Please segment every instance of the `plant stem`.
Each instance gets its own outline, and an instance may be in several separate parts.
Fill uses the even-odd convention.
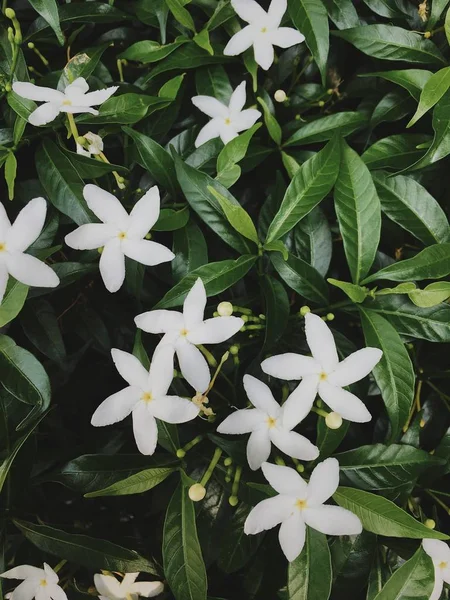
[[[428,490],[425,490],[426,493],[439,505],[445,510],[448,515],[450,515],[450,508],[432,492]]]
[[[209,480],[216,466],[219,461],[222,454],[222,450],[220,448],[216,448],[216,449],[208,467],[207,471],[206,471],[201,480],[199,484],[205,487]]]

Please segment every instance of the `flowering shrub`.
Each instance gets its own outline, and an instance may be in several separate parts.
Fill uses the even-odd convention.
[[[1,114],[0,161],[4,171],[0,224],[0,600],[73,600],[96,596],[103,600],[137,600],[140,596],[182,600],[435,600],[449,598],[450,570],[449,528],[450,392],[448,373],[450,332],[450,235],[447,173],[450,159],[450,15],[449,0],[134,0],[3,0],[0,61]]]

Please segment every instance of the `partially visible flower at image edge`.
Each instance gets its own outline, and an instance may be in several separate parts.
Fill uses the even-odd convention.
[[[430,557],[432,559],[435,571],[435,579],[434,588],[429,600],[439,600],[443,589],[444,582],[450,585],[450,548],[445,542],[433,539],[424,539],[422,545],[425,551]]]
[[[94,574],[94,584],[99,594],[100,600],[134,600],[139,597],[146,597],[144,598],[154,597],[162,593],[165,585],[161,582],[135,582],[140,573],[126,573],[120,583],[114,575],[98,574]]]
[[[34,597],[37,600],[67,600],[67,596],[63,589],[58,585],[59,580],[58,576],[52,568],[44,562],[43,569],[28,565],[17,566],[1,574],[0,577],[8,579],[19,579],[24,580],[11,593],[6,596],[12,600],[32,600]]]

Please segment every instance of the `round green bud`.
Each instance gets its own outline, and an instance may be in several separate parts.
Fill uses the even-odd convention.
[[[285,91],[281,89],[280,89],[275,92],[274,97],[275,101],[281,103],[283,102],[287,99],[287,95]]]
[[[125,178],[123,176],[119,176],[118,178],[118,182],[120,183],[124,183],[125,182]]]
[[[326,103],[322,100],[321,99],[318,103],[319,107],[323,107],[325,104]]]
[[[231,457],[226,457],[228,458],[225,458],[224,462],[224,466],[228,467],[229,465],[230,467],[233,462],[233,461]]]
[[[244,322],[248,322],[249,318],[248,315],[242,315],[241,317]]]
[[[325,419],[325,424],[326,422],[327,427],[333,430],[339,429],[341,426],[343,421],[341,415],[335,412],[330,412]]]
[[[206,494],[206,488],[202,485],[200,483],[196,483],[189,488],[189,492],[188,493],[189,497],[192,501],[197,502],[203,500]]]
[[[230,302],[226,301],[224,301],[219,304],[217,308],[217,313],[218,311],[219,316],[231,316],[233,313],[233,306]]]
[[[237,505],[239,502],[239,500],[237,496],[230,496],[228,502],[229,500],[229,504],[233,507],[237,506]]]
[[[332,88],[330,88],[327,90],[327,94],[329,95],[332,95],[334,91]]]
[[[4,13],[6,17],[10,19],[14,19],[16,16],[16,15],[15,11],[11,8],[7,7],[9,8],[6,8],[5,13]]]
[[[329,321],[333,321],[335,317],[336,316],[332,313],[328,313],[326,316],[327,320]]]
[[[239,352],[239,345],[232,345],[229,350],[230,354],[233,355],[237,355]]]
[[[27,46],[28,46],[29,49],[33,49],[35,48],[35,44],[32,42],[28,42]]]
[[[231,481],[231,477],[227,476],[225,478],[225,482],[228,483],[232,482]]]
[[[176,452],[176,456],[181,459],[185,457],[186,453],[182,448],[179,448]]]
[[[11,92],[12,90],[11,84],[9,83],[8,82],[5,86],[5,91],[7,92]]]
[[[426,519],[424,523],[425,526],[430,529],[435,529],[436,525],[435,521],[432,519]]]
[[[300,464],[296,466],[296,470],[300,473],[303,473],[305,469],[303,465],[301,464]]]
[[[305,315],[311,312],[311,311],[310,307],[305,305],[300,308],[299,313],[302,317],[307,316]]]
[[[99,247],[97,250],[99,254],[102,254],[104,247]]]
[[[298,115],[295,115],[295,120],[297,120],[297,121],[301,119],[301,118],[300,114],[296,114]]]
[[[147,233],[145,237],[145,239],[150,240],[152,237],[151,233]]]

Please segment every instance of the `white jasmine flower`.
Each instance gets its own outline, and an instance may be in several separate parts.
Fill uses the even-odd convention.
[[[308,312],[305,317],[306,339],[312,354],[312,358],[294,353],[288,353],[268,358],[260,365],[264,372],[272,376],[286,380],[302,380],[296,391],[300,402],[311,408],[317,393],[330,408],[348,421],[359,422],[366,422],[371,420],[371,415],[361,400],[342,388],[362,379],[369,374],[382,357],[382,351],[376,348],[364,348],[352,354],[340,362],[332,333],[326,323],[318,316]]]
[[[152,455],[156,448],[158,433],[156,419],[170,423],[183,423],[194,419],[199,411],[198,407],[189,400],[176,396],[167,396],[173,377],[173,354],[168,347],[154,354],[149,372],[145,369],[137,358],[131,354],[117,349],[112,349],[111,354],[116,367],[119,373],[129,386],[107,398],[97,409],[93,415],[91,423],[95,427],[110,425],[120,421],[132,414],[134,436],[139,450],[142,454]]]
[[[47,208],[44,198],[35,198],[28,203],[19,213],[14,223],[11,225],[4,206],[0,202],[0,304],[3,298],[7,284],[9,275],[28,286],[39,287],[56,287],[59,283],[59,278],[53,270],[45,263],[25,252],[28,248],[39,236],[44,226]]]
[[[306,525],[327,535],[353,535],[362,533],[362,525],[358,517],[351,512],[341,507],[323,504],[335,493],[339,483],[339,462],[334,458],[329,458],[317,465],[311,475],[309,483],[305,482],[294,468],[263,463],[262,470],[266,479],[279,495],[264,500],[255,506],[247,517],[244,527],[245,534],[256,534],[281,524],[279,532],[279,539],[282,550],[290,563],[301,553],[305,541]]]
[[[269,387],[257,379],[249,375],[245,375],[243,381],[244,387],[248,397],[256,408],[238,410],[226,418],[217,429],[218,433],[233,434],[251,433],[247,446],[247,458],[251,469],[256,470],[269,458],[272,443],[283,452],[291,457],[303,460],[315,460],[319,455],[319,450],[308,439],[291,430],[308,415],[309,409],[299,401],[296,391],[290,395],[282,407],[276,402]]]
[[[435,581],[434,588],[429,600],[439,600],[443,589],[443,582],[450,584],[450,549],[448,545],[442,541],[431,539],[424,539],[422,544],[425,551],[431,558],[433,562],[435,570]]]
[[[58,585],[59,579],[57,575],[49,565],[44,562],[43,569],[28,565],[19,566],[0,574],[0,577],[10,579],[19,579],[24,580],[14,590],[10,596],[11,600],[32,600],[34,597],[37,600],[67,600],[66,592]]]
[[[298,30],[288,27],[279,27],[287,8],[287,0],[272,0],[267,13],[255,0],[231,0],[232,5],[238,16],[249,24],[231,38],[224,50],[224,54],[234,56],[242,53],[253,45],[255,60],[264,70],[269,69],[274,60],[274,45],[284,49],[303,42],[305,38]]]
[[[23,98],[44,103],[32,112],[28,118],[29,123],[36,126],[44,125],[54,120],[60,112],[67,113],[89,113],[94,115],[98,115],[98,111],[91,106],[97,106],[103,103],[117,91],[118,87],[116,86],[88,93],[89,86],[84,78],[80,77],[67,86],[63,92],[46,87],[41,87],[31,83],[25,82],[17,82],[13,83],[13,91]]]
[[[77,153],[86,156],[97,155],[103,152],[104,148],[104,144],[102,139],[99,135],[89,132],[83,136],[88,143],[88,146],[86,150],[80,143],[76,142]]]
[[[120,583],[113,575],[108,575],[98,574],[94,575],[94,583],[99,595],[100,600],[137,600],[140,596],[145,598],[154,597],[162,593],[164,586],[162,582],[135,582],[140,573],[126,573]]]
[[[149,333],[164,335],[155,352],[164,346],[169,346],[172,350],[172,354],[176,352],[181,372],[190,385],[198,392],[202,393],[206,391],[210,382],[210,374],[208,365],[203,355],[196,345],[221,343],[232,337],[244,325],[244,321],[240,318],[232,316],[221,316],[204,320],[204,312],[207,300],[205,288],[202,281],[199,277],[186,297],[183,306],[183,313],[169,310],[155,310],[140,314],[134,319],[137,327]]]
[[[241,132],[250,129],[261,115],[259,111],[255,109],[247,109],[243,110],[246,102],[246,82],[242,82],[234,91],[227,106],[215,98],[210,96],[201,95],[193,97],[192,101],[194,105],[211,118],[210,122],[202,128],[195,142],[195,146],[198,147],[210,140],[219,136],[225,145],[237,136]]]
[[[166,247],[158,243],[143,239],[158,219],[160,211],[160,198],[158,189],[155,185],[137,202],[129,215],[115,196],[95,185],[89,184],[83,188],[83,195],[89,207],[102,223],[93,223],[83,225],[65,237],[66,244],[74,249],[87,250],[103,247],[99,265],[101,275],[107,289],[111,292],[116,292],[122,286],[125,276],[125,256],[136,261],[148,266],[153,266],[173,260],[174,254]]]

